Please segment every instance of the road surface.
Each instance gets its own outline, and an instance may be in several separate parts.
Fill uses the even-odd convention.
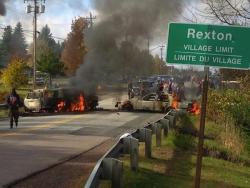
[[[20,123],[18,128],[10,129],[7,119],[0,121],[0,149],[1,153],[0,158],[0,187],[7,185],[15,181],[23,178],[35,172],[45,169],[50,166],[61,162],[71,157],[87,151],[109,139],[120,135],[125,132],[135,130],[140,127],[144,126],[149,122],[153,122],[161,118],[164,114],[150,113],[119,112],[115,111],[99,111],[80,114],[56,115],[52,116],[30,117],[26,117],[20,118]],[[100,101],[102,107],[113,107],[114,100],[106,97],[104,101]]]

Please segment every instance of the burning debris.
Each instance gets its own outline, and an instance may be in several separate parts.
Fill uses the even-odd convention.
[[[188,108],[188,112],[190,112],[190,113],[195,115],[199,115],[201,110],[200,109],[200,104],[195,100],[193,100],[191,104]]]
[[[72,88],[59,88],[55,89],[36,90],[32,92],[28,93],[27,97],[25,98],[24,103],[26,111],[31,112],[82,112],[86,111],[95,110],[98,105],[98,97],[95,95],[90,95],[86,94],[81,90],[76,89]]]
[[[62,99],[58,101],[57,105],[56,106],[55,112],[84,112],[85,110],[85,100],[83,96],[83,94],[79,94],[81,95],[75,97],[74,99],[70,101],[69,99],[63,100]]]

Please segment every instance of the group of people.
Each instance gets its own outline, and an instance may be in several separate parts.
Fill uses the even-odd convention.
[[[179,83],[178,85],[172,81],[174,80],[172,79],[166,81],[159,79],[158,78],[157,83],[155,89],[155,91],[157,95],[157,100],[161,100],[162,95],[165,93],[171,94],[176,97],[178,101],[184,100],[185,99],[184,90],[184,83]],[[129,81],[128,86],[128,98],[130,99],[134,97],[133,85],[132,81]],[[147,93],[147,92],[142,83],[141,84],[139,88],[139,96],[142,97],[146,95]]]

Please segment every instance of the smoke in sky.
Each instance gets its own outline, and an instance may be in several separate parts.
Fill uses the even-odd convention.
[[[89,50],[84,63],[78,70],[74,82],[78,87],[82,87],[86,91],[93,92],[97,85],[107,80],[127,79],[129,76],[129,70],[128,66],[134,66],[132,61],[136,59],[136,62],[141,62],[141,67],[136,67],[139,69],[145,68],[145,70],[152,68],[144,66],[151,65],[144,62],[151,58],[149,54],[145,54],[143,50],[147,50],[148,46],[148,42],[159,38],[163,44],[166,39],[168,22],[176,20],[178,16],[188,1],[180,0],[149,0],[137,1],[125,0],[121,1],[115,0],[93,0],[94,7],[98,13],[98,23],[86,32],[86,39],[87,47]],[[127,53],[130,49],[131,53]]]
[[[145,53],[137,49],[148,50],[148,41],[152,41],[159,38],[162,43],[166,40],[167,28],[169,21],[176,21],[180,13],[188,1],[180,0],[139,0],[141,1],[124,0],[120,1],[116,0],[93,0],[94,7],[98,13],[98,23],[94,25],[94,27],[88,30],[86,34],[86,40],[89,51],[84,63],[77,72],[74,82],[77,86],[80,82],[84,90],[93,90],[99,84],[108,80],[127,79],[131,71],[127,68],[133,66],[132,60],[136,59],[137,62],[141,62],[142,66],[137,68],[141,69],[145,67],[144,62],[152,57],[142,54]],[[127,53],[128,48],[132,48],[131,53]],[[148,58],[145,60],[145,56]]]
[[[0,15],[4,16],[6,12],[5,5],[5,0],[0,0]]]

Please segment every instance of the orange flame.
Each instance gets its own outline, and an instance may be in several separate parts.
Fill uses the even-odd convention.
[[[81,94],[78,98],[77,102],[73,103],[71,103],[70,111],[73,112],[81,112],[85,110],[85,101],[83,95]]]
[[[200,113],[200,106],[197,101],[193,101],[192,105],[192,109],[190,109],[190,113],[192,113],[196,115],[199,115]]]
[[[172,108],[177,109],[178,109],[179,105],[178,98],[177,100],[177,96],[174,92],[173,95],[173,99],[172,104]]]
[[[58,102],[56,112],[60,112],[64,111],[71,112],[83,112],[85,109],[85,100],[82,94],[80,96],[76,97],[75,101],[70,103],[69,107],[67,107],[66,102],[67,101],[62,100]]]
[[[63,111],[63,108],[64,110],[66,103],[65,105],[65,101],[59,101],[57,105],[57,110],[55,111],[59,112]]]
[[[178,107],[178,101],[174,99],[172,103],[172,108],[177,109]]]

